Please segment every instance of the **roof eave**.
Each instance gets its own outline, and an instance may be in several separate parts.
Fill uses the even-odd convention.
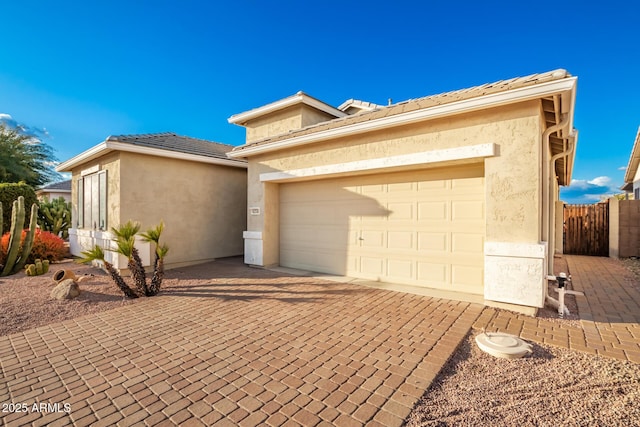
[[[640,128],[639,126],[637,133],[626,170],[624,179],[625,183],[632,183],[634,179],[637,172],[638,167],[640,164]]]
[[[133,144],[119,142],[107,139],[105,141],[78,155],[67,161],[60,164],[56,167],[56,171],[61,172],[71,172],[73,168],[105,155],[113,151],[121,151],[177,159],[234,167],[247,168],[246,162],[235,159],[224,159],[215,157],[205,156],[162,149],[138,146]]]
[[[301,92],[299,92],[294,95],[274,102],[258,108],[234,115],[228,118],[228,123],[239,125],[243,125],[250,120],[299,104],[305,104],[331,115],[335,117],[345,117],[347,114],[327,104]]]
[[[312,133],[255,146],[248,145],[236,147],[228,156],[234,158],[242,158],[277,150],[330,139],[363,133],[442,117],[476,111],[487,108],[494,107],[541,98],[555,94],[561,94],[566,100],[571,119],[569,129],[573,129],[573,117],[577,77],[568,77],[562,79],[485,95],[408,112]]]

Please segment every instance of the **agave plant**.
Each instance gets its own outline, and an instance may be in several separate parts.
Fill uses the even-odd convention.
[[[122,277],[114,267],[109,262],[105,260],[103,249],[96,245],[93,249],[82,252],[82,257],[78,262],[86,263],[91,262],[96,260],[101,262],[104,264],[105,268],[118,287],[124,294],[127,298],[138,298],[138,296],[126,283]]]

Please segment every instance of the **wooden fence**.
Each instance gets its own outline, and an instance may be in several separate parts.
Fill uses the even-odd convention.
[[[564,205],[564,230],[563,253],[568,254],[600,256],[609,256],[609,204],[608,202],[589,205]]]

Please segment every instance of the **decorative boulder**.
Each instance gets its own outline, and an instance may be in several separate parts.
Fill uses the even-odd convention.
[[[55,299],[61,300],[68,299],[72,299],[80,295],[80,289],[78,283],[71,279],[66,279],[58,283],[58,284],[51,292],[51,297]]]

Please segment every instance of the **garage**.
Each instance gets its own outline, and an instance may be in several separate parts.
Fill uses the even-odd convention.
[[[485,205],[484,163],[474,163],[460,166],[354,176],[281,184],[279,192],[280,214],[280,265],[293,268],[379,281],[403,284],[483,295],[483,252],[485,236]]]

